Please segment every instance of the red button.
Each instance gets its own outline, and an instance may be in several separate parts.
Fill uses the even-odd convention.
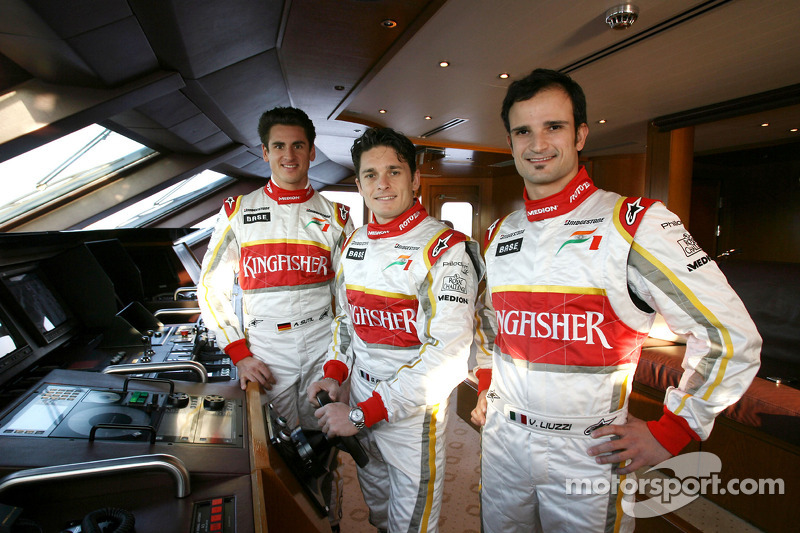
[[[222,517],[222,515],[220,514],[212,514],[211,518],[211,522],[220,522]]]
[[[221,530],[222,526],[221,523],[217,523],[215,524],[211,524],[210,529],[210,531],[217,531]]]
[[[223,499],[222,498],[212,499],[212,506],[217,506],[222,505],[223,501]]]
[[[216,506],[211,509],[212,514],[221,513],[222,513],[222,506]]]

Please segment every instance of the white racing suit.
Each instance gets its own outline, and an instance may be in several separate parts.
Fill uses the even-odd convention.
[[[534,531],[632,531],[634,520],[623,512],[622,498],[633,500],[621,490],[594,494],[567,494],[568,480],[592,480],[596,486],[619,487],[626,477],[616,474],[617,465],[599,465],[585,451],[603,441],[591,439],[590,432],[603,425],[624,423],[634,374],[643,343],[658,311],[673,331],[688,337],[683,376],[678,387],[667,390],[662,419],[648,423],[649,431],[675,456],[691,439],[707,439],[717,414],[741,397],[759,369],[760,338],[744,306],[714,262],[695,243],[678,218],[659,203],[641,198],[627,198],[596,188],[583,168],[561,193],[535,202],[525,197],[525,208],[497,221],[488,229],[484,254],[487,267],[486,307],[479,310],[478,390],[489,388],[487,418],[482,434],[482,521],[485,532]]]
[[[217,343],[236,363],[248,356],[257,357],[268,365],[276,382],[266,396],[277,412],[287,420],[290,428],[300,425],[304,428],[319,430],[313,407],[307,400],[306,388],[322,376],[322,367],[330,340],[332,284],[335,272],[331,253],[340,247],[353,225],[346,206],[331,202],[310,187],[299,191],[283,190],[270,181],[265,187],[243,196],[227,198],[221,210],[204,259],[197,291],[204,322],[216,335]],[[243,324],[239,322],[231,298],[235,279],[241,288]]]
[[[372,525],[393,532],[437,532],[444,479],[447,400],[454,387],[467,376],[469,355],[474,333],[474,305],[483,269],[477,243],[429,216],[417,201],[410,209],[388,224],[372,223],[353,232],[343,250],[336,277],[337,303],[347,305],[338,311],[333,326],[334,336],[324,374],[341,382],[350,375],[350,404],[362,406],[367,427],[358,437],[370,459],[366,467],[357,471]]]

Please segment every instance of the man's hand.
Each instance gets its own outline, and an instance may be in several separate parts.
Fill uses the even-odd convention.
[[[591,447],[587,451],[588,455],[595,456],[597,464],[620,463],[630,460],[628,465],[618,470],[618,474],[627,474],[645,466],[657,465],[673,456],[658,442],[649,430],[645,422],[629,414],[626,424],[604,426],[592,432],[592,438],[600,438],[615,435],[620,438]],[[599,455],[607,452],[614,452],[609,455]]]
[[[319,420],[319,424],[323,432],[329,437],[344,437],[357,434],[358,430],[348,417],[351,410],[350,406],[340,402],[328,404],[316,410],[315,415]]]
[[[271,390],[276,381],[269,367],[262,361],[253,356],[248,356],[239,361],[236,365],[240,383],[242,390],[246,389],[247,382],[251,381],[259,383],[265,390]]]
[[[479,393],[477,402],[476,407],[472,410],[471,415],[471,419],[472,423],[480,427],[485,426],[486,419],[487,405],[488,405],[486,397],[488,392],[488,389]]]
[[[320,407],[320,405],[316,398],[319,392],[323,390],[327,392],[332,402],[340,401],[343,398],[340,398],[341,388],[337,380],[330,378],[323,378],[322,380],[312,383],[307,390],[307,395],[309,403],[316,407]]]

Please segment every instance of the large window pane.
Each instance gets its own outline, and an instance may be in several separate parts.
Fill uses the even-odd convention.
[[[153,155],[155,151],[99,125],[91,125],[0,164],[0,178],[3,188],[3,194],[0,200],[0,223],[6,222],[76,190],[108,176],[113,173]]]

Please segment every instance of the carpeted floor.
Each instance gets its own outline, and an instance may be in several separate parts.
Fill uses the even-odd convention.
[[[480,532],[479,509],[479,485],[480,455],[479,434],[458,416],[455,411],[455,395],[451,398],[447,434],[447,461],[442,511],[439,523],[441,533],[476,533]],[[377,530],[368,523],[368,512],[359,487],[356,471],[356,467],[349,454],[341,453],[342,463],[341,470],[344,480],[343,515],[341,526],[341,533],[373,533]]]

